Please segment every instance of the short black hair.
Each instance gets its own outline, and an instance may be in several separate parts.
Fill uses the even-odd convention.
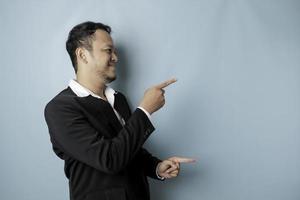
[[[90,51],[92,50],[92,40],[94,39],[94,35],[95,31],[99,29],[105,31],[110,34],[111,32],[111,28],[107,25],[101,23],[97,23],[89,21],[87,21],[79,24],[73,27],[71,31],[69,33],[68,38],[66,42],[66,49],[71,59],[72,64],[76,74],[77,72],[77,61],[76,54],[75,52],[78,47],[83,47]]]

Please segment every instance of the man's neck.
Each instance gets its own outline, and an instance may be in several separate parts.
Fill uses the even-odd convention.
[[[79,84],[88,89],[95,94],[99,96],[104,99],[106,99],[105,93],[104,92],[106,88],[105,82],[98,79],[85,77],[84,77],[79,74],[76,75],[76,80]]]

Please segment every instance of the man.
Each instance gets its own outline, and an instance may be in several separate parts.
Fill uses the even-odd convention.
[[[163,161],[151,155],[142,145],[154,130],[150,120],[150,115],[161,108],[165,102],[163,89],[177,80],[173,79],[147,89],[138,107],[132,114],[124,95],[106,85],[116,79],[116,70],[115,65],[118,60],[112,39],[110,35],[111,30],[109,26],[100,23],[86,22],[74,27],[70,32],[66,43],[66,47],[71,59],[76,75],[76,80],[71,80],[69,86],[52,99],[45,108],[45,118],[47,123],[54,152],[65,161],[65,174],[69,180],[70,200],[98,200],[102,199],[119,200],[127,199],[134,200],[146,200],[150,198],[147,176],[160,180],[177,176],[181,162],[193,162],[193,159],[173,157]]]

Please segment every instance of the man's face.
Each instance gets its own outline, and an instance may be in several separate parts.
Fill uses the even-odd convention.
[[[106,83],[109,83],[116,79],[116,69],[115,65],[118,59],[115,50],[111,36],[106,32],[102,30],[95,30],[97,31],[93,34],[95,35],[95,40],[93,40],[92,45],[92,50],[89,54],[88,58],[88,62],[92,73],[96,73],[94,74]]]

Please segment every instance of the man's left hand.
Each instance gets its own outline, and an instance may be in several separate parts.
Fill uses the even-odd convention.
[[[161,177],[168,178],[172,178],[177,177],[180,171],[180,163],[191,163],[195,162],[195,159],[179,157],[172,157],[165,160],[164,160],[158,164],[158,175]]]

